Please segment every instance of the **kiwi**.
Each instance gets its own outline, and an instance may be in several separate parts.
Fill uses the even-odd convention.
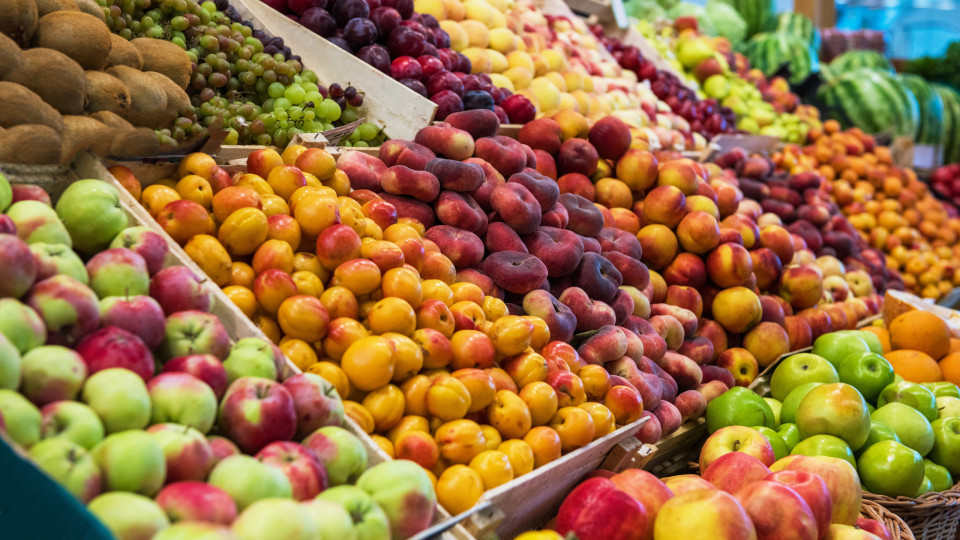
[[[109,111],[99,111],[89,115],[93,118],[107,126],[116,132],[121,133],[132,131],[134,126],[118,115]]]
[[[143,71],[154,71],[164,74],[184,90],[190,82],[192,67],[190,58],[184,49],[169,41],[151,38],[138,38],[129,42],[138,49],[143,59]]]
[[[37,29],[39,14],[34,0],[0,0],[0,33],[8,36],[22,46],[29,44]]]
[[[127,87],[118,79],[107,73],[96,71],[86,71],[86,77],[87,99],[86,112],[109,111],[122,115],[131,107],[131,98]]]
[[[19,84],[3,81],[0,85],[0,126],[10,127],[22,124],[41,124],[49,126],[61,132],[63,128],[62,118],[57,111],[34,92]]]
[[[20,68],[22,64],[22,53],[20,47],[9,37],[4,34],[0,34],[0,80],[4,79],[7,74]]]
[[[61,157],[61,140],[57,130],[46,125],[32,124],[22,124],[8,129],[0,133],[0,162],[23,164],[59,164]]]
[[[47,14],[59,11],[80,11],[75,1],[73,0],[35,0],[38,10],[38,15],[42,17]]]
[[[94,0],[76,0],[76,5],[80,11],[91,15],[105,22],[106,18],[103,8],[97,4]]]
[[[62,137],[62,147],[61,164],[72,162],[77,153],[89,150],[101,155],[106,155],[116,134],[113,130],[100,122],[88,116],[73,116],[67,115],[63,117],[64,131]]]
[[[157,134],[152,130],[148,128],[135,128],[114,139],[108,155],[120,157],[130,157],[153,156],[157,154],[159,150],[159,140]]]
[[[124,65],[139,70],[143,70],[143,59],[139,51],[127,40],[115,34],[111,34],[111,48],[106,67],[110,67],[118,65]]]
[[[73,59],[86,70],[100,70],[105,67],[111,46],[110,31],[104,21],[86,13],[75,11],[56,11],[40,18],[32,42],[34,46],[51,48],[62,52]]]
[[[142,72],[126,66],[115,66],[108,69],[108,73],[119,79],[126,85],[131,97],[131,107],[121,115],[135,126],[159,129],[166,127],[174,119],[168,118],[166,93],[162,89],[158,88],[153,80]]]
[[[148,71],[143,73],[152,80],[156,86],[162,89],[166,95],[167,99],[167,114],[168,122],[172,122],[183,113],[190,114],[193,110],[190,99],[186,92],[167,77],[159,72]]]
[[[74,61],[59,51],[45,48],[35,48],[23,51],[23,64],[21,69],[12,72],[5,78],[11,82],[18,83],[33,91],[62,114],[79,114],[83,111],[86,100],[86,79],[83,69]]]

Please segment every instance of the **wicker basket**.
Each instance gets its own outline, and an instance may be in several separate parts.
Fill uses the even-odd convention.
[[[893,513],[880,504],[868,498],[863,499],[860,513],[862,517],[879,521],[885,525],[891,533],[893,538],[897,540],[914,540],[916,538],[906,522],[897,515]]]
[[[960,483],[949,490],[942,492],[933,492],[924,494],[917,498],[899,497],[895,499],[887,496],[864,492],[864,501],[872,501],[882,506],[891,513],[897,515],[907,524],[917,540],[950,540],[956,538],[960,527]]]

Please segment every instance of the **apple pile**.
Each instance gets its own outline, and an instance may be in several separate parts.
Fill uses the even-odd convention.
[[[913,169],[895,167],[890,149],[876,144],[874,138],[857,129],[841,131],[838,122],[824,122],[824,134],[808,146],[801,148],[790,144],[772,156],[777,167],[793,173],[816,170],[829,184],[828,191],[831,198],[870,247],[888,254],[884,261],[880,257],[864,256],[858,262],[846,261],[849,268],[866,270],[878,285],[882,275],[886,288],[901,290],[905,289],[925,298],[938,299],[960,284],[960,275],[955,271],[960,263],[960,248],[956,245],[960,230],[960,218],[952,216],[945,205],[931,194],[928,186],[917,178]],[[889,273],[883,271],[883,266],[889,267]]]
[[[645,471],[633,469],[614,475],[596,472],[572,491],[561,505],[556,520],[556,536],[574,534],[582,540],[617,538],[628,540],[663,540],[679,538],[775,539],[781,538],[855,540],[893,540],[890,532],[882,522],[860,517],[861,487],[855,470],[845,461],[829,457],[790,456],[776,461],[771,447],[760,433],[749,428],[736,426],[717,432],[706,440],[700,454],[701,476],[686,474],[659,479]]]
[[[259,338],[244,338],[234,343],[217,317],[208,312],[214,299],[199,277],[185,266],[165,266],[166,239],[145,227],[130,227],[114,187],[99,180],[77,180],[66,189],[53,208],[45,191],[34,186],[16,186],[15,192],[0,175],[0,261],[8,273],[0,289],[0,427],[42,469],[82,502],[119,538],[143,538],[181,521],[194,523],[171,526],[168,535],[205,532],[223,534],[230,525],[237,538],[263,538],[263,532],[302,528],[307,539],[357,530],[362,538],[383,540],[411,536],[431,524],[436,498],[427,474],[407,462],[390,462],[368,469],[364,443],[343,427],[344,408],[332,385],[316,374],[289,375],[284,356],[273,344]]]
[[[960,163],[954,163],[937,168],[930,176],[930,183],[936,192],[950,200],[955,207],[960,206]]]
[[[931,491],[943,491],[954,486],[954,478],[960,471],[959,404],[960,389],[950,382],[916,383],[903,380],[883,354],[883,346],[877,334],[864,331],[842,331],[823,335],[815,341],[811,353],[796,354],[785,358],[773,373],[770,383],[771,397],[763,398],[746,390],[734,389],[711,402],[706,413],[708,430],[716,436],[740,426],[751,426],[762,434],[770,444],[776,460],[788,455],[827,456],[844,460],[856,468],[866,489],[882,495],[915,497]]]

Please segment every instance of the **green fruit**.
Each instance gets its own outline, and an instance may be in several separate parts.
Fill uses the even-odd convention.
[[[813,348],[811,352],[824,358],[830,362],[835,368],[839,367],[841,361],[855,353],[866,352],[872,352],[869,346],[858,333],[843,331],[825,334],[817,338],[813,344]]]
[[[792,389],[807,383],[815,382],[822,383],[835,383],[840,381],[837,371],[831,363],[819,355],[808,353],[799,353],[784,358],[774,371],[770,384],[772,397],[783,402]]]
[[[837,370],[840,381],[851,385],[857,389],[868,402],[874,402],[882,390],[893,382],[894,372],[892,365],[879,354],[872,352],[853,353],[842,360]]]
[[[921,455],[912,449],[900,443],[893,441],[883,441],[872,446],[862,453],[857,462],[858,473],[865,489],[871,492],[892,497],[902,496],[913,496],[924,482],[924,467]]]
[[[864,397],[852,386],[842,383],[823,384],[809,391],[797,408],[796,422],[802,438],[820,434],[833,435],[842,439],[854,450],[860,449],[867,440],[870,430],[870,417]]]
[[[903,403],[912,407],[921,413],[928,421],[932,421],[938,417],[938,412],[935,395],[931,390],[919,384],[905,381],[900,382],[894,382],[883,389],[877,399],[877,408],[882,407],[888,403],[897,402]]]
[[[930,480],[934,491],[945,491],[953,487],[954,483],[951,473],[945,467],[935,463],[925,457],[924,462],[925,477]]]
[[[706,420],[708,431],[712,433],[721,428],[732,425],[748,426],[753,425],[763,425],[773,428],[777,427],[773,412],[769,405],[759,395],[744,387],[735,387],[709,402],[706,411]]]
[[[923,386],[929,389],[934,393],[935,397],[949,397],[960,398],[960,388],[955,384],[945,381],[939,381],[941,382],[923,383],[919,383]]]
[[[781,423],[796,423],[796,418],[797,410],[802,399],[814,388],[823,384],[819,382],[810,382],[798,386],[789,392],[782,402],[780,417]]]
[[[776,461],[788,455],[790,451],[786,443],[777,431],[765,426],[753,426],[752,428],[764,435],[767,439],[773,449]]]
[[[934,435],[931,425],[922,414],[909,406],[902,403],[894,402],[885,405],[879,408],[871,415],[871,419],[879,421],[887,425],[897,434],[901,443],[920,453],[921,456],[926,455],[934,447]]]
[[[791,455],[820,456],[827,456],[842,459],[848,462],[856,468],[856,461],[853,453],[845,441],[837,437],[830,435],[814,435],[800,441],[791,451]]]
[[[791,83],[799,83],[804,81],[813,73],[819,72],[819,61],[814,48],[800,38],[784,33],[762,33],[754,35],[746,44],[743,51],[752,66],[760,70],[768,77],[777,72],[784,63],[789,64]]]
[[[0,172],[0,212],[4,211],[9,207],[12,202],[12,189],[9,182],[4,175]]]
[[[777,431],[788,448],[791,452],[800,441],[799,431],[795,424],[791,423],[782,423]]]
[[[870,433],[867,440],[861,448],[860,450],[862,451],[879,442],[886,440],[893,440],[900,443],[900,440],[896,433],[893,429],[882,422],[871,417],[871,422]]]

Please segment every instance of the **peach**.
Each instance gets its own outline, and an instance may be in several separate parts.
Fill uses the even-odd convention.
[[[489,252],[507,251],[528,252],[528,248],[513,229],[505,223],[501,222],[489,223],[484,239],[484,244]]]
[[[771,322],[783,326],[784,324],[785,314],[781,303],[782,299],[781,298],[767,295],[761,295],[760,300],[763,313],[761,319],[764,322]]]
[[[676,431],[682,424],[682,417],[678,409],[673,404],[668,401],[661,401],[660,405],[655,409],[652,412],[659,421],[663,435],[668,435]]]
[[[357,151],[352,150],[343,153],[337,161],[337,168],[345,173],[350,180],[350,184],[353,189],[367,189],[379,191],[381,186],[380,179],[388,167],[379,158]]]
[[[621,120],[614,116],[607,116],[592,124],[588,134],[589,141],[597,150],[600,158],[617,161],[628,149],[632,138],[629,127]]]
[[[475,156],[488,162],[506,178],[523,170],[526,165],[526,155],[523,144],[508,137],[495,135],[490,137],[484,137],[476,140]]]
[[[449,338],[454,332],[455,328],[454,317],[448,306],[441,301],[436,299],[431,298],[423,301],[421,305],[416,309],[417,323],[417,328],[430,328],[436,330]]]
[[[343,317],[348,317],[356,319],[358,316],[358,303],[356,297],[352,291],[342,286],[332,286],[323,291],[320,297],[321,302],[331,315],[332,318]]]
[[[778,324],[771,322],[761,322],[749,331],[743,338],[743,347],[753,354],[761,368],[769,366],[781,356],[790,351],[790,341],[786,330]]]
[[[397,223],[399,217],[396,207],[386,201],[378,200],[376,201],[369,201],[363,204],[361,208],[363,215],[376,223],[381,229],[385,229],[392,225]],[[348,198],[343,198],[348,201],[353,200]]]
[[[449,463],[468,463],[477,455],[485,449],[485,439],[479,425],[471,420],[459,419],[442,424],[435,433],[435,439],[440,449],[440,456]]]
[[[577,234],[571,231],[549,227],[539,227],[535,232],[525,238],[526,248],[530,253],[543,262],[547,270],[548,275],[554,277],[569,275],[577,268],[583,255],[583,242]]]
[[[704,337],[710,340],[713,345],[714,353],[710,361],[715,361],[721,352],[728,348],[728,338],[725,330],[715,320],[703,318],[698,323],[698,328],[695,337]]]
[[[673,350],[677,350],[682,344],[685,334],[683,327],[679,320],[670,315],[654,315],[650,320],[650,324],[657,334],[665,341],[667,349]]]
[[[768,248],[759,248],[751,251],[750,255],[753,265],[753,269],[756,279],[758,288],[765,291],[770,290],[779,282],[782,270],[782,265],[781,261],[775,252]]]
[[[640,259],[642,255],[642,246],[639,240],[634,235],[622,230],[614,228],[606,227],[598,234],[597,239],[600,243],[602,252],[619,252],[635,259]]]
[[[454,113],[447,116],[443,121],[453,127],[465,131],[475,138],[478,138],[495,135],[499,128],[500,123],[496,115],[492,111],[483,109],[478,109]]]
[[[398,217],[398,222],[406,218],[410,218],[414,219],[423,226],[428,228],[434,224],[434,212],[431,206],[412,197],[394,195],[382,192],[381,197],[396,208]]]
[[[648,223],[661,224],[673,229],[677,226],[686,214],[686,197],[681,190],[671,185],[662,185],[648,192],[644,199],[643,216]]]
[[[741,286],[725,289],[717,294],[712,303],[712,313],[715,320],[728,331],[740,333],[744,332],[758,323],[762,316],[762,307],[758,297],[753,291]]]
[[[484,174],[484,179],[480,187],[470,193],[485,210],[490,210],[489,203],[492,192],[496,187],[505,183],[505,179],[491,164],[480,158],[468,158],[464,163],[480,166]]]
[[[681,285],[690,286],[699,289],[703,287],[706,283],[706,268],[702,259],[693,253],[680,253],[674,259],[663,271],[662,276],[666,284],[671,285]]]
[[[623,277],[617,269],[606,257],[593,253],[585,253],[581,259],[579,265],[572,276],[575,284],[587,292],[590,297],[605,302],[609,302],[613,300],[623,282]]]
[[[667,351],[664,356],[658,363],[663,370],[672,377],[680,390],[695,389],[702,381],[702,372],[700,366],[690,358],[676,352],[671,351]]]
[[[460,161],[467,159],[473,155],[475,147],[473,138],[468,132],[449,125],[438,125],[421,128],[413,141],[430,149],[437,155]]]
[[[690,358],[701,366],[708,363],[713,359],[715,351],[712,341],[705,337],[689,337],[684,340],[677,352]]]
[[[488,224],[487,215],[470,195],[453,191],[443,191],[436,199],[434,206],[437,218],[441,223],[480,235],[485,234]]]
[[[558,170],[564,174],[576,172],[588,176],[592,175],[597,168],[597,164],[599,155],[595,147],[586,140],[573,138],[565,140],[562,144],[557,157]]]
[[[717,366],[725,369],[733,375],[734,385],[747,387],[756,378],[759,371],[759,365],[756,358],[747,350],[743,348],[732,348],[721,353],[717,360]]]
[[[427,469],[432,468],[437,462],[439,458],[439,448],[437,443],[430,434],[422,431],[411,430],[402,433],[394,442],[394,450],[397,459],[406,459],[414,462]]]
[[[732,243],[724,243],[709,253],[706,259],[706,265],[711,281],[720,287],[726,288],[744,285],[752,274],[754,269],[753,261],[750,253],[743,246]]]
[[[601,365],[618,359],[626,354],[628,342],[625,333],[620,328],[613,326],[605,326],[600,328],[598,332],[590,336],[579,345],[577,352],[586,363]]]
[[[759,230],[755,222],[747,216],[740,214],[731,214],[722,220],[720,226],[736,230],[740,233],[743,240],[743,245],[748,249],[752,249],[758,241],[759,237]]]
[[[499,214],[501,219],[515,230],[520,235],[528,234],[534,232],[540,224],[542,210],[540,204],[531,192],[522,184],[513,182],[496,187],[490,195],[490,207]]]
[[[805,266],[793,266],[784,269],[781,275],[779,293],[796,311],[815,306],[820,299],[823,293],[822,278],[819,272],[813,268]]]
[[[798,316],[786,316],[784,320],[784,326],[787,332],[790,345],[790,350],[793,351],[808,347],[812,344],[812,333],[810,325],[805,319]]]
[[[561,193],[570,193],[579,195],[592,202],[595,200],[595,188],[589,177],[579,173],[568,173],[559,177],[557,181],[557,185]]]
[[[384,142],[381,146],[379,152],[379,158],[388,168],[397,165],[403,165],[415,170],[424,170],[427,163],[436,157],[434,153],[429,148],[414,142],[395,139]]]
[[[784,228],[777,225],[767,225],[760,229],[759,240],[759,245],[763,248],[768,248],[776,253],[781,262],[785,262],[789,263],[793,259],[794,251],[793,241],[788,231]]]
[[[577,323],[576,330],[581,332],[598,329],[606,325],[612,325],[616,323],[616,315],[612,308],[604,302],[592,299],[587,292],[578,287],[569,287],[561,294],[558,300],[572,311],[576,317]]]
[[[641,245],[643,254],[643,262],[656,270],[664,268],[672,262],[677,253],[678,241],[672,230],[667,226],[659,224],[652,224],[644,226],[636,235]]]
[[[617,159],[616,166],[616,176],[622,181],[633,191],[646,191],[656,183],[658,174],[658,163],[656,157],[648,151],[630,148]]]
[[[560,194],[559,203],[566,208],[569,216],[569,220],[568,229],[582,236],[589,237],[593,237],[597,236],[604,226],[604,216],[597,207],[587,199],[579,195],[568,193]]]
[[[540,118],[526,124],[521,128],[518,134],[518,141],[532,148],[542,150],[552,154],[557,154],[561,148],[563,132],[559,123],[551,118]]]
[[[534,149],[533,152],[536,162],[535,170],[541,174],[550,178],[555,181],[558,177],[556,163],[552,155],[542,150]]]
[[[518,183],[526,187],[538,202],[542,210],[552,209],[558,201],[559,195],[559,189],[557,183],[552,179],[539,173],[535,169],[525,168],[521,172],[511,175],[508,180],[509,183]]]
[[[468,231],[445,225],[438,225],[430,228],[426,233],[426,238],[436,243],[444,254],[449,258],[456,268],[464,268],[476,266],[482,258],[484,253],[483,243],[477,235]]]
[[[526,253],[511,251],[501,251],[487,256],[483,263],[483,271],[493,277],[495,283],[504,290],[518,294],[525,294],[543,284],[547,277],[547,269],[543,262],[535,256]]]
[[[618,290],[613,300],[608,303],[614,311],[616,318],[617,324],[621,324],[626,321],[627,317],[634,315],[634,301],[630,294],[622,290]]]
[[[624,254],[620,252],[604,252],[603,256],[609,260],[621,275],[623,285],[631,286],[638,289],[643,289],[647,287],[650,279],[650,273],[646,265],[637,259]]]
[[[523,301],[523,309],[526,314],[541,318],[547,326],[550,335],[553,339],[561,341],[569,341],[572,337],[577,324],[577,319],[572,310],[555,298],[550,292],[536,288],[525,295]]]
[[[380,177],[380,181],[383,191],[390,194],[409,196],[421,201],[429,203],[436,199],[440,191],[440,183],[434,174],[426,170],[420,171],[412,169],[403,165],[395,165],[386,169]]]
[[[472,413],[485,409],[495,399],[496,389],[493,378],[487,373],[481,369],[471,368],[467,368],[454,371],[451,376],[461,382],[470,394],[470,405],[467,412]]]
[[[562,451],[562,444],[559,434],[552,428],[548,426],[538,426],[531,429],[524,435],[523,440],[533,452],[534,467],[538,468],[550,462],[560,458]]]

